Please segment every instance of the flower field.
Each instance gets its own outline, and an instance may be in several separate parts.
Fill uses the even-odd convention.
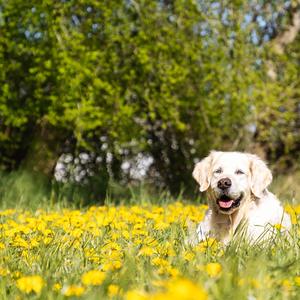
[[[187,241],[193,228],[203,217],[207,207],[203,205],[193,205],[176,202],[168,205],[122,206],[94,206],[85,210],[63,209],[40,209],[33,212],[20,209],[16,210],[10,209],[0,211],[0,299],[65,299],[70,298],[99,299],[126,299],[130,300],[149,299],[196,299],[300,299],[300,241],[299,226],[300,206],[287,206],[286,210],[292,215],[293,229],[288,237],[281,236],[278,229],[278,236],[269,244],[249,246],[243,239],[237,239],[227,247],[212,239],[191,246]]]

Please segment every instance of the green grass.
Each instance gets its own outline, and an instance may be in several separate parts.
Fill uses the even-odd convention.
[[[208,245],[204,243],[194,246],[187,244],[189,231],[186,225],[193,221],[194,227],[203,217],[204,207],[198,202],[173,199],[167,194],[162,194],[154,199],[142,187],[132,192],[128,200],[115,201],[114,197],[107,197],[104,208],[81,206],[82,202],[68,202],[66,198],[49,189],[43,180],[27,174],[4,178],[0,187],[1,194],[0,233],[0,299],[67,299],[66,292],[72,285],[85,288],[81,298],[86,299],[110,299],[109,286],[113,284],[123,291],[113,299],[176,299],[173,290],[177,293],[177,299],[195,299],[200,300],[204,289],[209,299],[223,300],[228,299],[300,299],[300,235],[299,218],[288,236],[284,236],[279,233],[274,240],[263,244],[251,245],[241,238],[235,238],[227,247],[215,241]],[[40,276],[44,283],[40,293],[31,292],[27,294],[18,287],[18,280],[31,275]],[[279,178],[271,189],[283,196],[284,200],[293,203],[293,196],[299,191],[291,192],[292,186],[289,179]],[[105,273],[105,279],[100,285],[94,286],[82,283],[82,275],[90,270],[98,270]],[[208,265],[215,262],[221,269],[215,274],[209,274]],[[184,298],[177,289],[179,285],[183,291],[188,286]],[[55,284],[59,284],[59,290],[52,290]],[[3,210],[14,207],[15,211]]]
[[[284,175],[280,175],[274,178],[273,182],[271,186],[271,190],[275,193],[280,200],[284,202],[297,203],[299,203],[300,195],[300,184],[299,186],[300,178],[300,171],[297,171],[292,173]]]

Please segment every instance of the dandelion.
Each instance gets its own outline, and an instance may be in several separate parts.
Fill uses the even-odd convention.
[[[202,253],[208,250],[209,249],[213,251],[214,252],[218,249],[218,245],[219,245],[218,241],[212,238],[208,238],[207,240],[201,242],[194,248],[196,252],[197,251],[198,251]]]
[[[290,215],[292,224],[297,224],[298,222],[298,217],[300,214],[300,205],[294,207],[289,204],[285,206],[285,211]]]
[[[120,288],[119,286],[114,284],[110,284],[108,287],[108,295],[111,297],[116,296],[120,294]]]
[[[123,230],[125,231],[122,231],[122,235],[125,239],[129,239],[130,238],[130,234],[127,230]]]
[[[299,286],[300,286],[300,276],[296,276],[294,279],[296,285]]]
[[[157,222],[154,227],[154,229],[159,230],[164,230],[170,227],[170,224],[162,221],[158,222]]]
[[[237,282],[238,286],[245,286],[246,280],[243,278],[240,278],[240,280],[239,278]]]
[[[216,277],[220,274],[222,270],[222,266],[218,263],[208,263],[205,267],[205,269],[207,273],[210,277]]]
[[[80,296],[85,292],[85,288],[82,286],[74,285],[70,285],[70,286],[63,288],[62,293],[64,295],[68,297],[75,296]]]
[[[169,262],[166,260],[162,258],[157,257],[153,259],[152,258],[151,263],[156,266],[160,266],[164,267],[169,266]]]
[[[291,290],[292,289],[292,285],[290,281],[291,280],[285,279],[282,281],[282,286],[285,291],[287,292]]]
[[[180,274],[179,270],[175,268],[171,267],[169,267],[168,269],[167,267],[167,272],[168,272],[170,276],[174,277],[178,277]]]
[[[61,290],[62,288],[61,284],[59,283],[55,283],[52,287],[53,291],[57,291],[56,292]]]
[[[183,253],[183,256],[185,260],[190,261],[193,259],[194,259],[195,255],[193,252],[187,251]]]
[[[250,278],[250,285],[254,288],[258,289],[260,286],[260,282],[256,279],[252,278],[251,280]]]
[[[0,216],[10,216],[16,213],[17,212],[13,209],[8,209],[6,210],[0,211]]]
[[[0,266],[0,277],[5,277],[6,276],[10,273],[8,269],[4,268],[1,268]]]
[[[138,291],[129,291],[126,295],[126,300],[147,300],[145,299],[154,300],[207,300],[208,298],[206,291],[200,286],[199,286],[187,279],[177,279],[168,281],[163,284],[160,283],[159,285],[165,287],[165,291],[152,294],[146,294],[142,292]]]
[[[114,261],[112,261],[105,263],[104,263],[102,267],[103,271],[116,270],[120,269],[122,266],[122,262],[118,260]]]
[[[34,292],[38,295],[41,291],[43,287],[44,283],[43,279],[39,276],[24,276],[26,277],[21,277],[21,278],[17,280],[17,288],[21,291],[27,294]]]
[[[96,286],[97,285],[101,285],[103,282],[105,278],[105,273],[101,271],[97,270],[92,270],[83,274],[81,278],[83,284],[86,285],[92,285]]]
[[[168,291],[166,294],[166,298],[169,297],[169,299],[177,300],[206,300],[207,298],[207,294],[205,290],[201,287],[197,285],[189,280],[185,279],[177,279],[179,280],[171,281],[168,287]]]
[[[274,225],[274,228],[280,231],[280,230],[285,228],[282,224],[278,223]]]
[[[139,252],[139,255],[146,256],[152,256],[155,252],[153,248],[146,246],[145,246],[141,248]]]
[[[107,293],[106,297],[133,300],[205,300],[209,297],[202,285],[182,277],[186,273],[192,276],[191,269],[201,274],[199,280],[209,276],[203,284],[213,293],[223,281],[218,280],[222,274],[225,281],[233,279],[232,274],[224,272],[221,264],[216,262],[219,256],[224,254],[225,247],[214,239],[210,238],[191,248],[183,243],[183,239],[188,232],[187,219],[197,223],[203,219],[206,206],[183,205],[182,203],[174,203],[163,207],[151,205],[146,207],[110,206],[92,207],[84,211],[67,209],[56,212],[40,211],[32,213],[27,211],[16,211],[13,215],[1,216],[0,233],[0,248],[1,258],[0,277],[9,288],[15,281],[16,288],[11,290],[11,297],[15,298],[26,294],[46,297],[46,291],[50,291],[59,298],[85,296],[86,290],[94,296],[98,291]],[[265,277],[265,269],[261,269],[259,280],[248,277],[241,278],[234,276],[234,283],[247,294],[251,293],[259,298],[262,292],[267,289],[269,298],[276,294],[271,290],[275,283],[278,290],[287,294],[292,291],[295,295],[300,284],[300,275],[291,277],[286,273],[287,280],[278,279],[276,272],[270,271],[269,277]],[[46,271],[48,262],[54,265],[63,262],[49,281],[58,280],[45,289],[45,276],[52,276]],[[279,247],[275,245],[265,250],[271,255],[274,249],[274,259],[280,258]],[[30,276],[26,276],[17,270],[38,270],[46,272]],[[289,207],[290,213],[294,214],[295,221],[299,222],[300,206],[299,208]],[[76,276],[78,268],[84,270],[88,265],[91,270]],[[139,272],[144,272],[144,276],[137,281],[132,277]],[[62,282],[69,280],[79,284],[62,286]],[[129,285],[134,282],[141,284],[132,290]],[[73,275],[63,278],[64,269]],[[280,224],[275,224],[278,231],[282,228]],[[297,274],[293,266],[290,274]],[[208,263],[203,262],[208,258],[212,260]],[[47,257],[48,253],[53,253],[53,257]],[[299,228],[295,227],[295,235]],[[144,287],[148,290],[138,289]],[[126,270],[122,270],[125,264]],[[20,292],[16,293],[17,288]]]

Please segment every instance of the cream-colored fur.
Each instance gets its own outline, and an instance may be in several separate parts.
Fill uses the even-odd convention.
[[[207,197],[209,208],[204,219],[198,226],[197,231],[198,241],[204,240],[208,237],[214,237],[227,244],[236,232],[238,227],[243,229],[246,236],[249,240],[254,241],[264,240],[271,237],[275,231],[273,225],[277,224],[281,224],[282,230],[288,230],[291,226],[290,218],[284,211],[278,199],[270,192],[266,189],[272,180],[272,176],[271,172],[265,163],[258,157],[252,154],[237,152],[228,152],[212,151],[209,156],[197,163],[193,172],[193,176],[199,184],[201,192],[205,192]],[[229,179],[231,185],[226,189],[220,189],[220,180],[225,178]],[[227,197],[228,201],[234,200],[232,207],[227,208],[221,207],[223,197]]]

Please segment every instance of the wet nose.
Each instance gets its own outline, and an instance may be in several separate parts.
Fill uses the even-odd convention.
[[[218,187],[219,188],[223,190],[227,189],[228,188],[232,185],[232,183],[230,179],[231,178],[223,178],[219,180],[217,185]]]

